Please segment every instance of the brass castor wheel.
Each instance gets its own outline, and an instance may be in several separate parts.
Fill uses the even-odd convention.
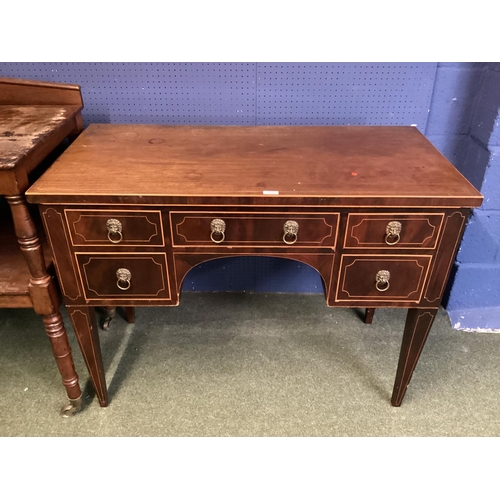
[[[111,323],[113,319],[113,316],[109,316],[105,317],[102,323],[102,328],[104,331],[108,331],[110,329]]]
[[[60,414],[63,418],[69,418],[73,416],[78,412],[81,410],[82,404],[82,396],[78,397],[80,398],[74,400],[70,399],[69,398],[69,403],[62,407]]]
[[[110,329],[111,323],[116,314],[116,307],[112,306],[105,306],[106,307],[102,308],[104,315],[104,316],[102,320],[101,327],[104,331],[106,331]]]

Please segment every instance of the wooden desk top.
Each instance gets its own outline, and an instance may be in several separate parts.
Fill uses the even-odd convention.
[[[415,127],[337,126],[328,127],[280,126],[211,126],[102,125],[94,124],[89,126],[49,170],[27,192],[28,201],[58,203],[160,203],[197,204],[212,203],[216,197],[218,203],[285,204],[396,206],[453,206],[471,207],[480,205],[482,196],[431,144]]]

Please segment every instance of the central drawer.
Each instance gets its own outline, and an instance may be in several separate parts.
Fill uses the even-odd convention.
[[[293,213],[217,212],[195,212],[184,211],[170,213],[170,220],[173,246],[187,247],[192,246],[260,246],[287,247],[292,245],[296,247],[335,247],[337,237],[339,217],[339,213]]]

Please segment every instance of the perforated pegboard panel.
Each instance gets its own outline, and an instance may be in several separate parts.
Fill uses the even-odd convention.
[[[257,66],[257,124],[268,125],[410,125],[415,124],[423,133],[427,122],[437,63],[294,63],[272,64],[262,63]]]
[[[407,125],[416,124],[421,131],[425,130],[437,63],[156,63],[0,63],[0,75],[30,79],[76,83],[81,85],[85,105],[84,122],[202,124],[376,125]]]
[[[85,124],[92,123],[150,123],[173,124],[224,124],[255,125],[255,63],[0,63],[0,75],[29,79],[75,83],[81,86],[85,108],[83,114]]]
[[[140,123],[240,125],[288,124],[293,125],[417,125],[421,132],[425,131],[436,71],[436,63],[136,63],[0,63],[0,76],[81,84],[85,107],[83,115],[85,123]],[[195,267],[185,278],[184,290],[209,290],[305,292],[309,293],[322,292],[321,278],[312,268],[297,262],[261,257],[240,257],[233,259],[218,259]]]

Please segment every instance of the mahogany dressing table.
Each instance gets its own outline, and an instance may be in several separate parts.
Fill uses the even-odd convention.
[[[211,127],[132,125],[90,125],[26,194],[29,201],[40,205],[40,211],[50,242],[65,303],[101,406],[109,402],[93,306],[177,306],[183,280],[190,269],[207,260],[230,256],[257,255],[293,259],[315,267],[322,279],[328,307],[366,307],[369,322],[376,307],[396,307],[408,310],[391,403],[400,406],[438,309],[470,209],[481,204],[482,196],[414,127],[305,127],[301,126]]]

